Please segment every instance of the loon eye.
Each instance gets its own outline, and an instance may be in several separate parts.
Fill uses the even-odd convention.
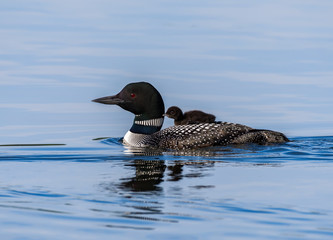
[[[136,94],[132,93],[130,94],[131,98],[137,97],[136,96]]]

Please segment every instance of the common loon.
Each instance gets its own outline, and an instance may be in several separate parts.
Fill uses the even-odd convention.
[[[271,143],[281,143],[289,141],[287,137],[283,134],[275,131],[254,129],[244,125],[224,122],[212,123],[206,123],[183,125],[174,126],[161,130],[164,119],[163,115],[165,110],[163,100],[160,94],[150,83],[144,82],[139,82],[126,85],[117,95],[99,98],[91,101],[106,104],[117,105],[126,110],[132,112],[135,116],[132,127],[125,135],[123,139],[124,144],[136,147],[152,147],[166,149],[189,149],[206,147],[220,145],[254,143],[262,144]]]
[[[178,107],[177,106],[173,106],[169,108],[168,109],[164,115],[170,118],[174,119],[174,124],[177,125],[197,124],[200,123],[214,123],[216,118],[214,115],[203,112],[198,110],[194,110],[186,112],[183,114],[182,110]]]

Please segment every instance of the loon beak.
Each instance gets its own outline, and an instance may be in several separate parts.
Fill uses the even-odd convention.
[[[92,100],[94,102],[100,103],[104,104],[117,105],[121,103],[122,103],[126,102],[122,99],[118,97],[120,96],[116,95],[114,96],[109,96],[96,99]]]

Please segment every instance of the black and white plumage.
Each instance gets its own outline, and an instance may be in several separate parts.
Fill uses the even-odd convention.
[[[166,149],[189,149],[232,144],[236,144],[255,143],[259,144],[274,143],[283,143],[289,141],[287,137],[283,134],[275,131],[255,129],[244,125],[232,123],[222,122],[181,125],[174,126],[161,130],[163,122],[164,110],[164,103],[160,94],[151,84],[144,82],[127,84],[117,95],[100,98],[92,101],[105,104],[117,105],[135,114],[134,122],[131,128],[124,137],[124,143],[131,146],[138,147],[152,147]]]
[[[214,146],[221,146],[231,144],[258,143],[258,144],[275,143],[281,143],[289,140],[281,133],[268,130],[259,130],[253,129],[244,125],[224,122],[220,122],[218,123],[207,123],[183,125],[173,126],[157,132],[153,134],[142,142],[144,145],[170,149],[187,149]]]

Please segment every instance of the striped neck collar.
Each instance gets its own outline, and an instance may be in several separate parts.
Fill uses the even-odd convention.
[[[138,121],[140,120],[137,120],[133,122],[138,125],[148,126],[161,127],[163,124],[164,118],[155,118],[157,119],[142,120]]]
[[[156,118],[158,119],[140,120],[134,120],[134,122],[130,130],[130,132],[134,133],[143,134],[149,135],[154,133],[160,130],[163,124],[164,118]]]

